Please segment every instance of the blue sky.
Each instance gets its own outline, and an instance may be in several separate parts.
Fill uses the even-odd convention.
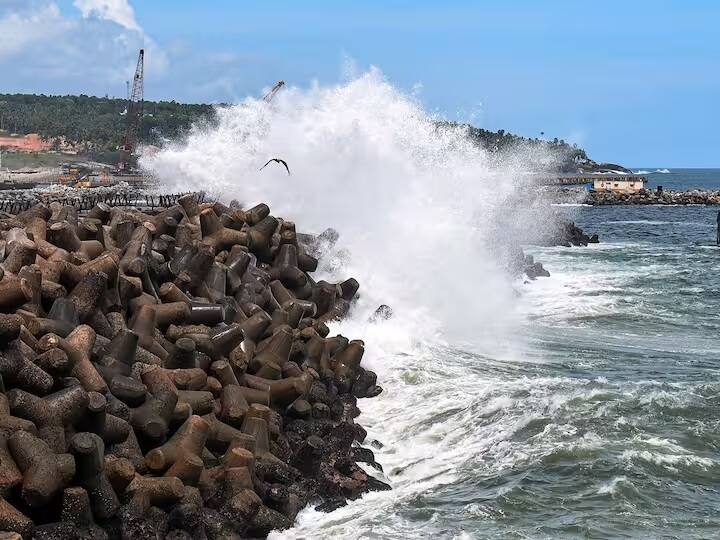
[[[409,92],[415,89],[428,110],[490,129],[504,129],[531,137],[544,133],[578,143],[596,160],[613,161],[633,166],[720,166],[720,28],[720,2],[708,1],[477,1],[348,1],[113,0],[0,0],[0,91],[123,95],[140,45],[147,46],[146,98],[184,101],[232,101],[258,93],[279,78],[298,86],[342,81],[348,57],[361,69],[377,65],[394,84]]]

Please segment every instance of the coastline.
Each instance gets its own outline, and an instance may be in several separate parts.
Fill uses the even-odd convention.
[[[588,191],[581,203],[592,206],[609,205],[720,205],[720,190],[709,190],[691,189],[689,190],[643,190],[632,193],[623,193],[596,191]]]

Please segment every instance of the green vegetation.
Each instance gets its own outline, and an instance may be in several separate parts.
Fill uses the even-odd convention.
[[[89,96],[56,96],[17,94],[0,94],[0,128],[18,134],[38,133],[45,139],[56,139],[63,137],[68,142],[80,145],[83,153],[88,157],[94,158],[111,157],[121,143],[126,123],[125,113],[127,101],[123,99],[100,98]],[[157,102],[145,101],[139,136],[140,143],[161,144],[163,138],[177,138],[195,121],[210,120],[214,117],[213,105],[197,104],[183,104],[163,101]]]
[[[125,129],[127,100],[82,96],[55,96],[20,94],[0,94],[0,130],[18,134],[39,133],[43,138],[56,141],[58,148],[62,139],[77,146],[82,157],[105,163],[116,163],[119,149]],[[508,152],[523,156],[527,162],[566,172],[595,169],[599,166],[588,158],[584,150],[557,138],[551,140],[521,137],[502,130],[495,132],[467,125],[468,134],[471,139],[491,153],[502,154]],[[204,104],[184,104],[164,101],[158,102],[144,101],[139,139],[141,143],[161,145],[164,139],[176,139],[198,121],[214,121],[215,106]],[[54,163],[53,154],[38,153],[34,162],[30,156],[14,158],[29,166],[42,166],[45,162]],[[447,122],[439,122],[439,127],[455,125]],[[4,157],[10,167],[12,158]],[[70,161],[61,156],[59,161]]]
[[[495,154],[511,153],[524,156],[524,162],[533,164],[538,168],[546,168],[563,172],[576,172],[580,169],[590,171],[600,167],[589,158],[584,150],[575,144],[570,144],[561,139],[528,138],[520,136],[501,130],[495,132],[468,125],[466,125],[469,137],[477,144],[489,152]],[[454,126],[456,123],[443,122],[440,126]]]
[[[63,164],[83,160],[80,156],[64,154],[56,152],[2,152],[2,169],[7,168],[13,170],[26,168],[45,167],[57,167]],[[106,161],[104,163],[112,163]]]

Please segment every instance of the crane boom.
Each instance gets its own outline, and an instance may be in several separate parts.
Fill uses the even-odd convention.
[[[118,171],[128,171],[130,167],[130,157],[136,147],[143,105],[144,52],[142,48],[139,53],[137,65],[132,85],[132,89],[127,107],[126,128],[122,145],[120,148],[120,155],[117,167]]]

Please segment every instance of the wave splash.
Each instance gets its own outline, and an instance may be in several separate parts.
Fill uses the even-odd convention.
[[[385,391],[379,398],[362,402],[363,416],[358,420],[368,429],[369,439],[381,439],[385,446],[375,452],[394,488],[393,492],[374,493],[328,516],[305,509],[295,533],[319,537],[340,532],[351,535],[357,523],[368,520],[368,511],[392,516],[395,506],[418,496],[423,490],[452,481],[451,467],[463,467],[493,436],[477,428],[457,404],[476,402],[497,388],[480,369],[468,368],[479,358],[511,358],[522,337],[517,330],[522,315],[516,310],[515,280],[504,267],[503,251],[518,240],[511,231],[537,228],[544,215],[536,209],[529,213],[516,174],[527,169],[522,159],[497,160],[469,141],[462,127],[439,127],[435,118],[385,80],[375,68],[346,83],[328,87],[315,86],[307,90],[291,88],[277,96],[271,105],[249,98],[239,104],[218,110],[216,126],[195,126],[186,139],[140,161],[170,189],[202,190],[226,200],[236,198],[245,206],[267,201],[273,213],[298,222],[300,231],[320,232],[330,225],[341,234],[337,246],[321,262],[320,273],[328,279],[355,276],[361,284],[360,297],[349,318],[332,329],[352,337],[362,337],[367,345],[363,364],[376,371]],[[368,323],[368,316],[382,303],[391,305],[395,316],[382,324]],[[287,161],[291,175],[275,163],[259,170],[273,156]],[[391,522],[388,537],[403,537],[401,522]],[[461,436],[454,444],[439,442],[443,436]],[[469,358],[461,350],[473,351]]]
[[[355,313],[363,320],[381,303],[389,304],[399,317],[416,322],[425,337],[431,334],[464,338],[493,335],[511,319],[513,289],[497,255],[511,241],[498,227],[498,221],[519,223],[526,219],[517,198],[516,172],[522,164],[501,165],[468,139],[463,127],[439,127],[434,117],[425,113],[417,102],[390,85],[376,68],[346,83],[328,87],[315,86],[305,91],[293,87],[280,94],[270,106],[261,100],[248,98],[238,105],[218,109],[217,126],[195,126],[186,139],[140,161],[171,189],[200,189],[227,200],[237,197],[244,206],[268,201],[274,214],[298,221],[301,230],[320,232],[329,225],[340,232],[341,264],[323,266],[329,278],[352,274],[361,282],[361,297]],[[273,162],[261,172],[260,167],[272,157],[285,159],[292,174]]]
[[[638,175],[657,174],[670,174],[671,172],[669,169],[665,168],[661,169],[657,169],[653,171],[641,169],[633,173]]]

